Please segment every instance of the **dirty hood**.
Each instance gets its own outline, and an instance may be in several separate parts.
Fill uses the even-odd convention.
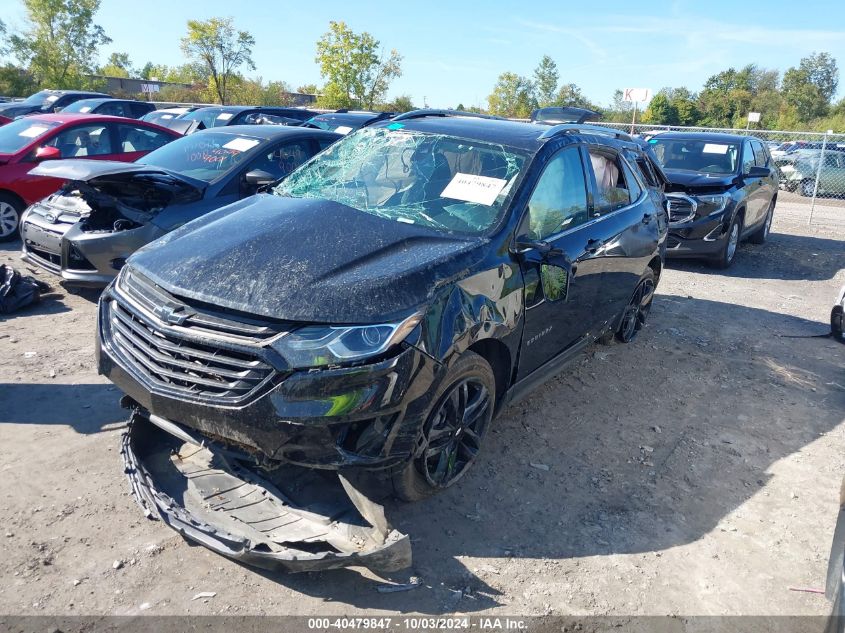
[[[671,185],[675,185],[674,190],[681,188],[726,188],[731,187],[737,177],[736,174],[708,174],[694,171],[680,170],[663,169],[667,179]]]
[[[207,186],[205,182],[175,172],[151,165],[113,161],[78,159],[45,161],[29,171],[30,175],[50,177],[63,180],[93,183],[94,179],[110,176],[131,176],[145,174],[162,176],[185,184],[198,191],[202,191]]]
[[[463,238],[429,229],[382,218],[327,200],[285,198],[261,193],[212,213],[173,232],[137,252],[130,260],[130,265],[173,294],[253,314],[286,320],[325,323],[370,323],[400,318],[425,303],[437,286],[459,277],[483,254],[484,238]]]

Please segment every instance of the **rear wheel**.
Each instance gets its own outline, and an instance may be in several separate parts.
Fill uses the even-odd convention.
[[[393,485],[396,495],[406,501],[416,501],[427,497],[456,483],[467,471],[474,462],[481,448],[482,441],[490,424],[495,404],[495,380],[492,369],[485,359],[473,352],[465,352],[451,368],[437,396],[423,428],[423,434],[413,459],[393,475]]]
[[[764,244],[769,235],[772,222],[775,205],[775,199],[773,198],[768,208],[766,217],[762,226],[750,236],[749,241],[755,244]]]
[[[5,242],[17,239],[19,232],[20,218],[25,206],[16,197],[6,194],[0,193],[0,242]]]
[[[648,268],[639,282],[629,303],[626,307],[616,333],[616,340],[627,344],[634,340],[644,326],[652,304],[656,286],[654,273],[652,269]]]
[[[812,197],[814,192],[815,186],[814,180],[806,179],[801,182],[800,187],[800,192],[802,196],[807,197]]]

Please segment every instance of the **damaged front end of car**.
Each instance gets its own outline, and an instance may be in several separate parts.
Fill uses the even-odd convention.
[[[31,206],[23,216],[21,226],[23,245],[22,258],[76,285],[103,287],[112,280],[132,253],[167,232],[153,221],[166,208],[195,202],[203,197],[203,184],[165,171],[141,165],[76,160],[72,161],[52,161],[33,170],[31,174],[67,179],[58,192]]]
[[[249,455],[220,445],[189,429],[135,409],[123,439],[122,453],[134,496],[148,517],[161,520],[186,538],[234,560],[261,568],[291,572],[315,571],[351,566],[363,566],[378,572],[390,572],[406,568],[412,563],[409,537],[389,527],[382,508],[344,476],[292,467],[271,472],[259,471]]]

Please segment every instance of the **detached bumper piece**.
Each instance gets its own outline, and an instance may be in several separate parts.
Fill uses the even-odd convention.
[[[341,475],[298,468],[273,473],[271,482],[233,454],[189,430],[156,418],[136,410],[123,437],[122,455],[134,495],[148,518],[159,518],[186,538],[242,563],[266,569],[299,572],[359,566],[382,572],[396,571],[411,566],[411,548],[408,536],[388,527],[382,507],[370,500]]]

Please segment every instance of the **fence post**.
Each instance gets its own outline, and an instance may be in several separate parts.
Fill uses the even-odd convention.
[[[811,203],[810,213],[808,219],[808,226],[811,225],[816,201],[821,170],[822,170],[824,159],[829,130],[825,133],[819,158]]]

